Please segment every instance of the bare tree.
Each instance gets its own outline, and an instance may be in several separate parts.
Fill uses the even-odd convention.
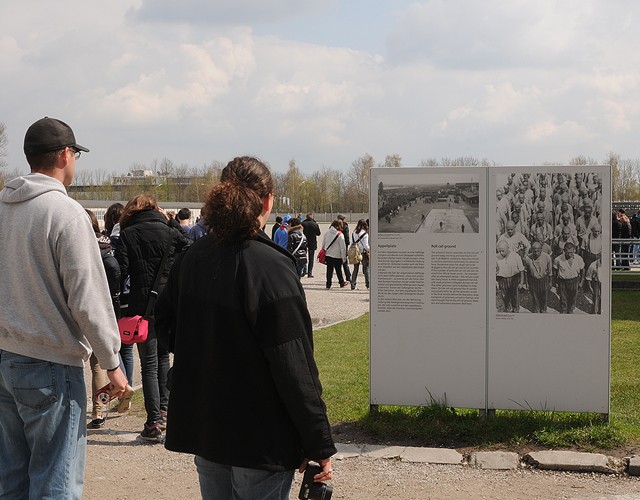
[[[573,158],[569,161],[569,165],[574,166],[579,166],[596,165],[600,162],[598,162],[594,159],[590,157],[586,157],[582,155],[580,155]]]
[[[619,155],[610,151],[607,161],[611,168],[612,176],[612,199],[618,201],[625,201],[637,199],[640,191],[640,160],[636,159],[621,159]]]
[[[391,155],[386,155],[383,167],[392,168],[398,168],[402,166],[402,159],[400,155],[398,154],[395,154]]]
[[[487,159],[480,159],[470,156],[462,156],[455,158],[443,157],[439,160],[433,158],[429,158],[420,162],[420,166],[487,166],[491,166],[495,164]]]
[[[354,161],[347,176],[348,182],[347,190],[349,197],[353,202],[354,210],[358,210],[364,212],[368,211],[369,195],[369,185],[370,171],[375,165],[375,160],[370,154],[366,154]]]

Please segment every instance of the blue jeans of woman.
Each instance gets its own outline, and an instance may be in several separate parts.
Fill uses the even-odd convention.
[[[294,470],[282,472],[276,472],[223,465],[206,460],[196,455],[194,459],[199,477],[201,495],[204,500],[224,499],[243,500],[288,500],[294,475]]]
[[[21,499],[32,498],[53,498],[78,499],[82,496],[86,449],[86,392],[83,368],[45,361],[0,350],[0,497]]]
[[[133,375],[134,373],[134,363],[133,348],[133,344],[122,344],[119,353],[121,362],[120,367],[126,376],[129,385],[133,387],[134,383]]]
[[[157,339],[154,337],[144,342],[137,344],[140,359],[142,375],[142,383],[144,399],[144,404],[147,415],[146,424],[150,425],[163,422],[160,410],[166,410],[168,404],[169,392],[166,385],[169,366],[169,353],[158,346]]]

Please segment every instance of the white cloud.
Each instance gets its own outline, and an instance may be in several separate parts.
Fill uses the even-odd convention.
[[[272,0],[268,1],[260,0],[182,0],[178,2],[171,0],[142,0],[140,6],[132,11],[133,19],[142,22],[151,22],[174,23],[186,22],[196,24],[221,25],[248,25],[281,20],[305,13],[322,11],[334,2],[321,2],[317,0]]]
[[[526,0],[487,0],[483,2],[471,2],[464,0],[428,0],[411,5],[403,14],[389,40],[389,49],[392,60],[401,63],[423,62],[446,68],[464,68],[482,71],[497,68],[562,68],[575,67],[608,57],[607,48],[611,40],[618,38],[613,32],[619,29],[637,42],[639,35],[629,25],[629,9],[638,10],[628,1],[603,2],[598,0],[541,0],[534,2]],[[625,54],[638,58],[634,46],[621,47]]]
[[[96,168],[124,171],[133,162],[145,163],[166,156],[177,162],[199,166],[214,159],[225,160],[237,154],[256,154],[283,170],[292,157],[306,173],[327,166],[345,169],[366,151],[382,162],[386,154],[399,153],[408,165],[430,157],[472,155],[506,163],[565,161],[578,154],[602,159],[611,148],[623,156],[638,156],[635,132],[640,126],[640,104],[637,99],[640,82],[637,24],[640,6],[625,0],[552,2],[432,0],[409,5],[396,17],[388,16],[379,37],[391,31],[388,55],[258,34],[251,24],[265,4],[270,11],[264,22],[278,18],[281,22],[322,9],[325,24],[331,5],[316,1],[240,2],[175,3],[121,0],[101,6],[76,0],[63,0],[54,4],[38,0],[7,0],[0,5],[0,74],[3,84],[0,118],[9,128],[11,164],[22,165],[21,140],[27,125],[45,114],[59,117],[73,125],[81,142],[93,150],[79,163]],[[212,23],[213,10],[227,16],[228,25]],[[379,3],[372,1],[367,14],[371,20]],[[173,19],[167,14],[181,10],[185,14]],[[196,12],[203,22],[189,21]],[[358,38],[357,22],[350,37]]]

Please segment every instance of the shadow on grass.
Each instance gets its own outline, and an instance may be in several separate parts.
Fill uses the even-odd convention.
[[[339,424],[334,427],[337,441],[342,436],[351,436],[351,442],[368,442],[374,444],[388,444],[406,446],[420,446],[462,448],[468,447],[489,448],[498,446],[510,449],[533,447],[577,449],[587,451],[612,449],[623,445],[625,441],[623,434],[614,424],[603,423],[600,414],[573,413],[538,411],[519,411],[497,410],[495,416],[484,418],[478,410],[449,408],[440,404],[423,407],[380,407],[379,412],[367,414],[357,422]]]

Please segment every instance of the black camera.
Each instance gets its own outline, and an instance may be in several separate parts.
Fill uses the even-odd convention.
[[[308,464],[305,470],[298,498],[301,500],[330,500],[332,495],[333,489],[331,486],[321,482],[314,482],[314,475],[321,473],[322,469],[320,466]]]

